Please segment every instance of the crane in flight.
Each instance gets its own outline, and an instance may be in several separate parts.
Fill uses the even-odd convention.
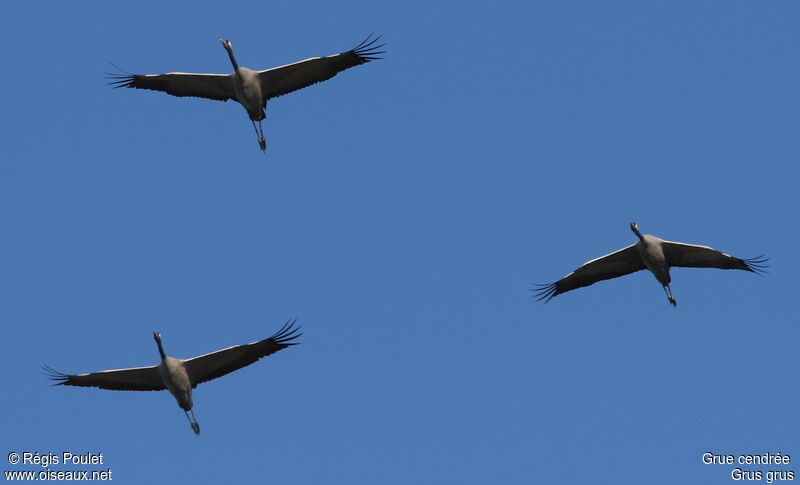
[[[234,70],[231,74],[212,74],[173,72],[161,74],[109,74],[110,84],[117,88],[122,87],[162,91],[177,97],[197,97],[225,101],[231,99],[240,103],[247,112],[256,133],[261,150],[266,151],[266,141],[263,135],[262,122],[266,116],[265,111],[268,100],[312,85],[329,79],[342,71],[371,61],[378,60],[385,51],[380,50],[385,44],[376,44],[380,38],[371,35],[354,48],[345,52],[322,57],[314,57],[290,64],[258,71],[239,66],[234,56],[231,41],[218,39],[227,52]]]
[[[176,399],[179,405],[184,411],[195,434],[199,435],[200,429],[193,412],[192,391],[198,384],[220,377],[251,364],[262,358],[298,343],[293,340],[302,335],[293,320],[286,322],[278,332],[266,339],[243,345],[238,345],[187,359],[180,359],[167,356],[163,349],[160,332],[153,331],[153,337],[157,345],[161,360],[159,364],[146,367],[106,370],[91,373],[70,375],[59,372],[45,365],[41,366],[50,379],[55,381],[55,385],[64,385],[128,391],[155,391],[167,389]]]
[[[555,296],[575,289],[591,285],[597,282],[622,276],[641,270],[648,269],[663,287],[669,301],[674,306],[678,305],[669,287],[671,280],[670,267],[695,267],[743,270],[756,273],[763,273],[767,267],[765,264],[767,260],[763,255],[753,259],[740,259],[716,250],[711,247],[664,240],[654,236],[641,234],[636,223],[631,221],[630,227],[638,239],[636,243],[606,255],[588,261],[575,270],[556,282],[549,284],[538,285],[533,291],[538,300],[548,301]]]

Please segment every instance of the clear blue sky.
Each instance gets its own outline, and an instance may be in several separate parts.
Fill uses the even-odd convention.
[[[0,182],[2,363],[7,372],[0,407],[3,471],[8,451],[102,452],[116,483],[604,483],[697,484],[730,483],[730,466],[701,464],[702,453],[791,453],[793,464],[776,468],[800,472],[798,364],[798,208],[800,4],[792,2],[510,2],[503,4],[410,1],[378,4],[347,2],[241,2],[232,7],[215,2],[9,2],[0,16],[3,56]],[[240,64],[259,69],[350,49],[374,30],[389,44],[385,60],[350,69],[325,83],[271,101],[264,123],[268,152],[261,154],[246,114],[239,105],[105,86],[110,61],[132,73],[231,71],[218,37],[231,39]],[[151,331],[161,330],[168,355],[187,357],[267,337],[294,316],[303,327],[303,343],[194,390],[195,409],[203,432],[196,438],[171,395],[50,386],[38,369],[44,362],[68,374],[157,363]],[[740,257],[769,256],[771,269],[764,277],[738,271],[674,269],[672,289],[680,304],[673,310],[652,275],[642,272],[559,296],[545,305],[529,297],[532,284],[555,281],[583,262],[634,242],[628,223],[636,220],[643,232],[678,241],[706,244]]]

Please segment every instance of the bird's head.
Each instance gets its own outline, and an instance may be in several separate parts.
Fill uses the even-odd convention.
[[[631,229],[637,237],[641,240],[643,240],[643,237],[638,228],[638,227],[637,223],[631,221],[630,226]]]
[[[232,45],[230,42],[230,41],[223,39],[219,39],[220,42],[226,50],[230,50],[232,49]]]
[[[167,357],[163,349],[161,341],[161,335],[158,331],[153,331],[153,337],[157,345],[162,360],[167,358]]]

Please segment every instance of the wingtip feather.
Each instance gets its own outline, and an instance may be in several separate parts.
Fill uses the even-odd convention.
[[[387,43],[382,43],[378,45],[374,45],[381,39],[380,35],[373,38],[374,32],[365,39],[354,48],[350,50],[364,63],[382,59],[384,57],[378,57],[382,54],[386,54],[386,50],[381,50]]]
[[[741,260],[745,266],[747,271],[753,272],[757,274],[764,274],[769,272],[765,269],[771,267],[765,263],[770,260],[763,254],[754,258],[744,259]]]
[[[61,372],[57,371],[46,364],[41,364],[40,367],[43,372],[41,373],[49,379],[56,382],[52,386],[61,385],[65,385],[69,380],[70,376]]]
[[[109,61],[112,66],[120,72],[118,73],[105,73],[105,78],[112,80],[106,84],[110,85],[115,88],[126,87],[133,87],[134,78],[135,74],[126,71],[116,66],[113,62]]]
[[[557,283],[552,283],[548,284],[535,284],[533,289],[529,290],[533,293],[532,297],[536,298],[536,301],[541,301],[544,300],[545,304],[557,294]]]
[[[303,327],[299,326],[295,327],[296,319],[289,319],[281,328],[280,330],[273,335],[270,339],[279,344],[287,346],[300,344],[292,341],[304,334],[299,330]]]

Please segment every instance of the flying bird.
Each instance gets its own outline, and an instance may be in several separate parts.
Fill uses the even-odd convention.
[[[736,269],[759,273],[765,272],[767,258],[762,256],[750,259],[740,259],[718,251],[710,247],[664,240],[654,236],[641,234],[636,223],[632,222],[629,226],[639,239],[636,243],[606,255],[590,260],[560,280],[551,284],[539,285],[533,290],[537,299],[548,301],[555,296],[575,289],[591,285],[599,281],[615,278],[648,268],[663,287],[669,301],[674,307],[678,304],[672,293],[670,287],[671,278],[669,272],[671,267],[698,267],[728,269]]]
[[[293,340],[303,334],[298,333],[300,327],[295,328],[293,320],[287,322],[277,333],[266,339],[248,344],[230,347],[210,353],[187,359],[179,359],[167,356],[162,348],[161,333],[154,331],[153,335],[161,358],[161,363],[147,367],[107,370],[92,373],[68,375],[54,370],[46,365],[41,366],[51,380],[57,381],[55,385],[65,385],[85,387],[96,387],[109,390],[148,391],[169,390],[185,413],[194,432],[199,435],[200,429],[193,412],[192,391],[198,384],[220,377],[251,364],[264,357],[296,344]]]
[[[372,38],[371,34],[356,47],[348,51],[323,57],[315,57],[279,67],[258,71],[239,66],[234,56],[231,42],[223,39],[219,40],[228,53],[234,72],[229,74],[205,74],[174,72],[162,74],[108,74],[110,84],[117,88],[122,87],[162,91],[178,97],[197,97],[225,101],[231,99],[240,103],[246,110],[256,132],[261,150],[266,151],[266,141],[263,135],[262,121],[265,117],[266,104],[268,100],[312,85],[329,79],[344,70],[375,60],[381,59],[380,55],[386,52],[380,50],[385,44],[376,45],[380,37]]]

